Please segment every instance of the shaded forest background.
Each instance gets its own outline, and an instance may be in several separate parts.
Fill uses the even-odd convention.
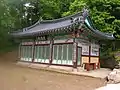
[[[87,7],[89,10],[90,15],[97,29],[103,32],[114,33],[114,35],[116,38],[118,40],[120,39],[120,0],[0,0],[0,51],[6,50],[10,48],[15,46],[12,39],[11,39],[9,34],[10,32],[18,30],[31,25],[38,21],[39,20],[44,20],[61,18],[62,17],[73,14],[74,13],[79,12],[85,7]],[[105,51],[104,56],[113,50],[113,45],[112,47],[110,43],[108,46],[103,48],[103,51]],[[119,41],[117,41],[116,45],[117,47],[117,49],[115,50],[119,51]]]

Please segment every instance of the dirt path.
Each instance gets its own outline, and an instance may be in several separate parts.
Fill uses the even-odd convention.
[[[76,76],[61,74],[53,72],[44,71],[36,70],[28,68],[24,68],[19,66],[17,66],[14,64],[16,59],[16,52],[12,52],[5,55],[1,55],[0,58],[0,90],[93,90],[97,87],[103,86],[104,81],[102,80],[88,77],[80,76]]]

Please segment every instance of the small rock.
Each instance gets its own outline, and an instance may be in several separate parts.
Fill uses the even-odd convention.
[[[114,70],[110,73],[109,73],[107,77],[108,83],[120,83],[120,70],[118,69],[112,69]]]

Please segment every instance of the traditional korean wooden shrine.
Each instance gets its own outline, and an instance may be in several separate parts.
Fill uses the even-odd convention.
[[[19,51],[19,57],[20,61],[33,63],[44,64],[53,65],[64,66],[68,67],[67,66],[75,68],[79,67],[83,67],[89,71],[92,66],[92,69],[95,69],[100,68],[99,58],[100,54],[100,46],[101,42],[106,41],[110,41],[114,40],[114,38],[112,34],[104,33],[96,29],[92,22],[87,10],[85,8],[82,12],[69,16],[58,19],[52,20],[40,20],[36,23],[33,25],[29,27],[27,27],[19,31],[12,33],[15,39],[16,38],[20,40]]]

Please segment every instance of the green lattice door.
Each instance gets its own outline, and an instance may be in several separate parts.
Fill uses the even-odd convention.
[[[55,64],[59,64],[68,65],[72,65],[72,57],[73,49],[73,45],[71,44],[64,44],[60,45],[53,45],[53,59],[52,63]]]
[[[34,62],[47,63],[49,63],[49,59],[50,55],[49,57],[50,53],[50,49],[49,45],[44,45],[40,46],[35,46],[35,51],[34,60],[35,58]]]
[[[30,61],[31,63],[32,59],[32,45],[28,46],[21,46],[20,55],[20,59],[23,61]]]

